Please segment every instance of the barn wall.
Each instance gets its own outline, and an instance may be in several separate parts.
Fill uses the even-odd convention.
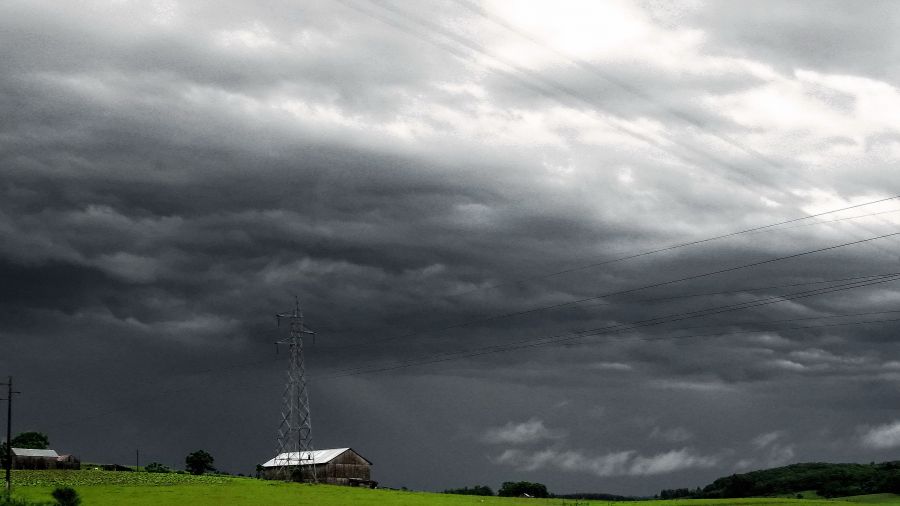
[[[80,460],[70,455],[69,456],[65,456],[58,459],[56,465],[58,469],[72,469],[76,470],[81,469]]]
[[[13,469],[28,469],[32,470],[55,469],[57,468],[57,461],[55,457],[42,457],[20,456],[13,455]]]
[[[325,470],[325,477],[328,479],[344,479],[355,478],[365,480],[370,480],[370,468],[368,464],[351,464],[329,463]]]
[[[370,480],[370,466],[368,462],[353,451],[348,450],[331,461],[326,465],[325,472],[325,480],[330,483],[347,484],[350,478],[365,480]]]

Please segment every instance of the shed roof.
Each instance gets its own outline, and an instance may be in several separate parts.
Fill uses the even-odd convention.
[[[327,463],[349,450],[358,455],[371,465],[370,461],[351,448],[339,448],[333,449],[316,450],[311,452],[290,452],[282,453],[261,465],[264,467],[277,467],[285,465],[292,466],[300,465],[321,464]]]
[[[35,449],[15,448],[11,448],[12,453],[16,456],[25,457],[33,457],[56,458],[59,456],[55,450],[45,449]]]

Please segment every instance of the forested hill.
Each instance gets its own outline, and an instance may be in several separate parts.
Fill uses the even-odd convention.
[[[876,464],[850,464],[804,463],[728,476],[718,479],[702,489],[663,490],[660,497],[673,498],[673,496],[706,498],[730,498],[767,496],[793,494],[812,490],[825,497],[836,497],[880,493],[900,493],[900,460]]]

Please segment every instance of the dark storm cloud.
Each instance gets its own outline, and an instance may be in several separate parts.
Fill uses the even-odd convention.
[[[544,274],[899,193],[883,162],[896,161],[897,125],[876,113],[896,98],[874,58],[853,66],[850,49],[824,66],[821,54],[791,46],[802,26],[789,20],[755,33],[766,42],[749,44],[749,30],[723,42],[731,14],[759,23],[771,18],[752,7],[705,6],[674,16],[657,6],[623,8],[648,33],[615,55],[582,56],[619,82],[632,83],[652,101],[557,59],[452,3],[435,3],[429,14],[445,30],[462,30],[476,45],[448,51],[439,31],[422,38],[412,10],[399,28],[364,13],[390,13],[366,2],[250,5],[160,2],[66,5],[9,2],[3,5],[0,88],[0,303],[0,363],[23,387],[21,427],[47,430],[56,446],[94,460],[129,460],[136,445],[152,459],[176,465],[187,451],[205,446],[227,470],[248,472],[272,452],[284,358],[270,347],[280,334],[271,318],[298,294],[319,337],[308,349],[317,446],[353,446],[377,463],[376,478],[389,484],[436,489],[519,477],[548,483],[554,491],[595,490],[648,494],[663,486],[695,486],[732,471],[798,460],[869,459],[889,446],[898,415],[880,402],[897,389],[897,353],[892,322],[799,329],[790,326],[891,319],[891,314],[772,323],[787,320],[899,309],[897,283],[886,283],[542,346],[474,355],[542,338],[781,296],[818,286],[770,287],[899,271],[894,238],[619,296],[606,294],[897,231],[895,215],[756,234],[549,277]],[[473,356],[378,373],[333,377],[336,373],[431,361],[470,349]],[[513,77],[483,62],[484,53],[498,54],[530,69]],[[786,95],[783,124],[752,111]],[[828,11],[791,3],[785,8],[825,25]],[[598,296],[580,305],[501,318],[489,317]],[[646,55],[676,47],[683,66]],[[73,416],[67,423],[46,420],[60,405]],[[858,42],[863,49],[887,36],[880,28]],[[668,300],[647,300],[723,290],[736,293]],[[891,210],[885,202],[838,216]],[[862,80],[835,81],[829,72],[858,74]],[[440,462],[421,462],[423,452],[443,455]],[[853,128],[828,122],[844,114]],[[809,160],[834,149],[821,165]]]

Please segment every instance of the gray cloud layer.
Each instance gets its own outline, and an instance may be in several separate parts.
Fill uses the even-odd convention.
[[[549,346],[327,380],[340,370],[389,368],[404,361],[794,293],[815,286],[769,287],[900,271],[894,238],[583,304],[426,333],[462,322],[585,298],[898,231],[898,201],[822,216],[821,221],[881,212],[885,214],[742,236],[550,277],[540,275],[899,194],[893,169],[900,156],[894,3],[847,5],[711,3],[483,4],[488,15],[536,39],[538,45],[452,1],[412,5],[364,1],[255,3],[159,2],[4,2],[0,10],[0,235],[0,373],[13,373],[23,392],[16,428],[47,430],[55,446],[97,461],[129,461],[136,446],[150,459],[177,465],[187,452],[203,446],[229,471],[249,472],[273,453],[284,355],[274,356],[272,316],[299,295],[319,339],[308,351],[317,447],[352,446],[377,464],[375,478],[389,485],[435,489],[520,478],[546,482],[551,489],[651,493],[664,486],[694,486],[739,469],[798,460],[887,460],[899,414],[882,403],[898,389],[896,326],[889,313],[824,320],[796,319],[900,309],[897,283],[886,283]]]

